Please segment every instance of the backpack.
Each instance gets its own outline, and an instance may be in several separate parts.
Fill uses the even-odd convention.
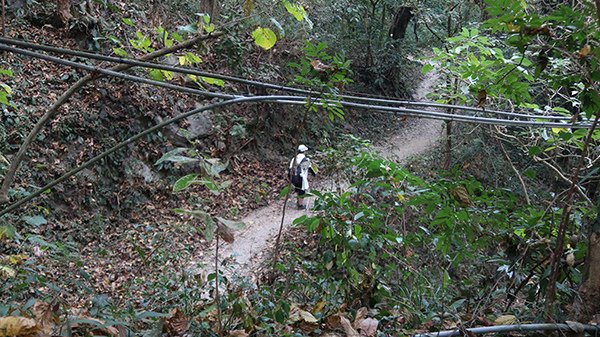
[[[291,168],[289,169],[288,176],[294,186],[301,186],[302,184],[301,170],[301,166],[300,164],[306,160],[306,156],[300,163],[296,163],[295,169]]]

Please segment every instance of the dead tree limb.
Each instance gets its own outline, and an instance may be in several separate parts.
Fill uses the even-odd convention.
[[[102,77],[100,73],[90,73],[79,80],[58,98],[57,100],[38,121],[23,142],[17,153],[13,158],[4,178],[0,191],[0,204],[9,203],[8,192],[27,150],[46,124],[57,114],[60,107],[65,103],[77,92],[89,83]],[[179,50],[189,48],[201,41],[221,36],[222,32],[217,34],[202,35],[178,44],[142,56],[137,60],[146,61],[151,60]],[[128,69],[133,66],[125,64],[120,64],[110,68],[110,70],[120,72]]]

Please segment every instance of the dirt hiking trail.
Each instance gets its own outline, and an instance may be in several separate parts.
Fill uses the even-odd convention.
[[[219,260],[227,259],[234,260],[238,265],[235,269],[239,276],[254,278],[259,275],[252,275],[263,259],[264,251],[269,247],[275,244],[282,220],[282,211],[284,203],[284,197],[270,205],[251,212],[240,220],[245,223],[246,228],[235,232],[235,240],[232,244],[222,243],[219,247]],[[444,136],[443,129],[443,122],[439,120],[415,118],[409,117],[402,128],[393,136],[373,146],[374,151],[392,160],[402,163],[409,157],[421,154],[432,148],[438,139]],[[313,198],[307,198],[308,209],[298,210],[296,206],[295,195],[292,190],[286,209],[283,223],[285,231],[299,216],[312,214],[311,208],[314,202]],[[438,76],[432,72],[426,74],[417,87],[415,98],[419,101],[426,101],[426,94],[430,92],[434,86]],[[202,260],[207,265],[200,273],[205,275],[214,272],[214,256],[215,252],[214,248],[209,251],[205,251]],[[334,186],[334,182],[322,180],[311,179],[311,189],[325,190],[325,186]],[[232,271],[226,271],[225,275],[230,276]],[[198,273],[197,269],[194,273]]]

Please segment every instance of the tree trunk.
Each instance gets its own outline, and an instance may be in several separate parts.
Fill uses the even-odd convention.
[[[589,239],[587,256],[582,278],[582,283],[579,291],[580,295],[576,297],[575,301],[570,311],[571,320],[586,323],[590,321],[592,315],[600,313],[600,277],[597,276],[600,275],[600,232],[598,219],[594,225],[595,227],[591,234]]]
[[[389,34],[392,39],[402,39],[405,37],[405,33],[409,22],[414,15],[411,11],[411,7],[401,6],[395,16],[391,28],[390,26]]]
[[[65,23],[70,21],[73,17],[70,11],[70,4],[71,0],[57,0],[57,10],[58,14],[63,21]]]
[[[216,0],[201,0],[200,11],[201,13],[205,13],[209,15],[211,23],[215,23],[216,19],[213,15],[215,11],[215,6]]]

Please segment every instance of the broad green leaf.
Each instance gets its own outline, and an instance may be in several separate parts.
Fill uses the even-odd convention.
[[[530,157],[538,154],[542,152],[543,152],[541,148],[537,146],[534,146],[530,148],[528,153]]]
[[[286,186],[280,193],[280,197],[284,197],[288,192],[289,188],[289,186]]]
[[[284,1],[284,5],[287,11],[294,16],[297,20],[298,21],[302,21],[304,17],[297,4],[293,4],[288,1]]]
[[[215,30],[215,26],[212,24],[204,26],[204,29],[206,33],[210,33],[214,31]]]
[[[198,174],[190,174],[188,175],[183,177],[176,181],[174,185],[173,186],[173,191],[176,192],[180,191],[186,188],[195,183],[197,182],[195,180],[198,176]]]
[[[133,23],[132,19],[128,18],[124,18],[122,19],[125,24],[135,27],[135,25]]]
[[[455,311],[467,300],[465,299],[460,299],[454,302],[450,305],[450,308],[454,309]]]
[[[450,284],[450,279],[451,281],[449,274],[447,270],[444,270],[442,282],[442,286],[445,290]]]
[[[0,82],[0,85],[5,92],[9,95],[13,94],[12,93],[12,91],[11,87],[6,84],[2,82]]]
[[[580,139],[585,137],[586,135],[587,137],[588,130],[584,129],[578,129],[574,131],[573,132],[573,138],[576,139]]]
[[[201,77],[201,79],[205,82],[209,84],[213,84],[222,87],[224,87],[224,82],[223,80],[207,77]]]
[[[164,77],[162,72],[160,70],[154,69],[149,73],[150,78],[156,81],[160,81],[160,82],[164,81]]]
[[[47,223],[47,221],[44,217],[40,216],[22,216],[22,220],[31,225],[36,226],[42,225]]]
[[[4,226],[0,226],[0,241],[5,241],[6,239],[14,237],[16,233],[16,229],[12,226],[8,225]]]
[[[173,78],[173,72],[169,71],[161,70],[162,75],[163,74],[167,81],[169,81],[173,80],[174,76]]]
[[[267,50],[271,48],[275,45],[277,38],[273,31],[267,28],[258,27],[252,34],[252,36],[255,40],[255,43],[259,46]]]
[[[212,217],[207,215],[204,220],[205,226],[205,234],[207,241],[211,242],[214,238],[215,229],[215,225],[213,220]]]
[[[0,74],[5,75],[12,77],[13,76],[13,72],[10,70],[0,69]]]
[[[534,180],[536,176],[535,171],[531,169],[528,169],[524,171],[523,174],[529,178],[533,180]]]
[[[182,152],[189,151],[189,149],[187,148],[177,148],[175,149],[170,151],[163,155],[154,165],[157,165],[165,161],[169,161],[173,162],[182,163],[197,161],[198,161],[198,159],[186,157],[184,156],[179,156],[178,154]]]
[[[124,49],[120,48],[113,48],[114,53],[121,57],[127,57],[127,53]]]
[[[227,227],[231,229],[240,230],[244,228],[245,228],[245,223],[243,222],[234,221],[225,219],[220,217],[216,217],[219,222],[220,222]]]
[[[566,128],[558,128],[554,127],[553,129],[552,127],[552,131],[556,134],[558,134],[560,132],[568,132],[568,129]]]
[[[421,71],[424,74],[429,72],[434,69],[434,66],[429,64],[425,64],[427,65],[424,65]]]
[[[178,34],[176,33],[172,33],[171,37],[175,40],[179,42],[183,42],[183,38]]]
[[[143,261],[145,258],[145,254],[143,250],[133,242],[132,243],[132,244],[142,259]]]

